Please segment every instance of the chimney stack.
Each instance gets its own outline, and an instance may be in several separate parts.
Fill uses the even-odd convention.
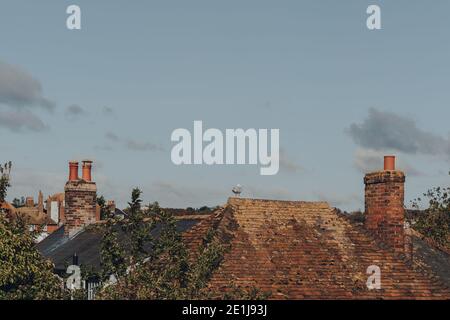
[[[43,213],[44,211],[44,207],[43,194],[40,190],[38,196],[38,211],[39,213]]]
[[[69,164],[69,181],[74,181],[78,180],[78,171],[79,163],[76,161],[70,161]]]
[[[405,245],[404,224],[405,220],[404,199],[404,187],[405,177],[404,173],[395,169],[395,156],[384,156],[384,170],[366,174],[364,178],[365,188],[365,228],[372,232],[380,241],[389,246],[399,253],[404,253]]]
[[[64,218],[65,222],[64,227],[64,231],[67,236],[71,236],[73,235],[88,225],[96,222],[96,206],[97,192],[96,183],[91,181],[91,169],[92,161],[83,161],[83,166],[82,179],[78,179],[78,162],[74,161],[70,161],[70,175],[65,187],[65,199]]]
[[[88,182],[89,182],[92,180],[91,173],[92,165],[92,161],[88,160],[84,160],[82,163],[82,179]]]
[[[25,206],[28,207],[34,207],[34,198],[32,197],[26,197]]]

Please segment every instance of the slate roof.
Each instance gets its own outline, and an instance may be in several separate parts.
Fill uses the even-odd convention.
[[[418,265],[422,268],[433,274],[448,287],[450,287],[450,250],[436,243],[432,240],[424,236],[418,232],[412,229],[410,229],[408,233],[412,240],[413,248],[414,263]]]
[[[230,282],[243,287],[256,287],[264,292],[271,291],[270,299],[450,299],[450,290],[439,278],[396,254],[388,248],[379,243],[360,225],[337,213],[326,202],[277,201],[235,198],[230,198],[226,206],[215,214],[195,226],[183,235],[193,251],[199,245],[206,231],[213,226],[225,241],[229,241],[230,249],[225,255],[222,263],[212,276],[209,285],[217,289],[228,290]],[[368,277],[367,268],[372,265],[378,265],[381,270],[381,290],[368,290],[366,284]]]
[[[100,255],[101,233],[92,224],[79,233],[70,238],[64,235],[64,226],[62,226],[42,241],[35,246],[41,254],[53,262],[57,273],[64,273],[68,265],[72,264],[72,258],[75,253],[78,257],[78,261],[79,265],[83,265],[92,268],[93,271],[100,271]],[[177,227],[178,231],[183,232],[189,229],[198,223],[200,219],[193,217],[192,219],[186,218],[177,220]],[[115,225],[117,232],[119,241],[125,241],[125,235],[119,225]],[[158,225],[152,232],[152,236],[157,237],[159,233]],[[150,249],[149,246],[145,249]]]

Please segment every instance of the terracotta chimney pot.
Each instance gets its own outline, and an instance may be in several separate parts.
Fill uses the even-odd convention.
[[[387,171],[395,171],[395,156],[385,156],[384,159],[384,170]]]
[[[92,181],[91,171],[92,167],[92,161],[88,160],[84,160],[83,162],[82,169],[82,179],[88,182]]]
[[[70,161],[69,164],[69,181],[74,181],[78,180],[78,169],[79,165],[77,161]]]

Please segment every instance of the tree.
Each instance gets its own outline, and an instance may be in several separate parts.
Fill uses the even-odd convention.
[[[448,247],[450,246],[450,187],[434,187],[423,194],[428,206],[425,210],[421,211],[416,220],[414,226],[421,233],[431,238],[439,244]],[[421,198],[418,198],[413,201],[413,207],[420,210],[420,203],[423,202]]]
[[[0,216],[0,299],[59,299],[64,298],[64,291],[62,288],[62,283],[53,272],[53,265],[48,261],[44,260],[40,254],[34,247],[33,236],[29,233],[20,228],[15,227],[14,222],[9,222]]]
[[[129,207],[126,211],[128,214],[128,219],[123,224],[123,230],[130,235],[129,239],[130,249],[130,264],[134,264],[139,262],[146,257],[148,253],[145,248],[146,243],[151,242],[152,238],[150,232],[153,227],[152,223],[148,223],[144,220],[146,216],[141,207],[142,202],[141,198],[142,191],[138,188],[132,189],[131,202],[128,203]]]
[[[154,241],[150,255],[148,260],[139,271],[146,281],[146,285],[141,292],[142,295],[148,294],[148,298],[159,299],[176,299],[183,296],[188,285],[188,253],[182,241],[182,238],[176,227],[176,221],[173,216],[156,205],[151,210],[157,221],[157,225],[160,230],[160,234]]]
[[[12,165],[11,161],[4,164],[5,165],[0,165],[0,203],[4,202],[6,197],[8,187],[10,187],[10,181],[9,177]]]
[[[108,280],[111,275],[118,277],[123,276],[126,270],[126,266],[125,253],[118,240],[118,233],[115,227],[119,222],[116,218],[113,213],[109,211],[105,204],[104,196],[97,198],[97,202],[101,209],[102,220],[106,221],[102,229],[102,238],[100,247],[101,269],[101,279],[104,281]]]
[[[267,298],[267,294],[262,294],[255,287],[249,290],[229,284],[230,290],[225,293],[207,287],[210,277],[220,264],[228,244],[222,242],[213,228],[205,236],[197,254],[190,256],[176,225],[176,220],[173,215],[160,208],[157,204],[149,205],[148,214],[152,215],[155,222],[151,226],[151,230],[159,230],[159,236],[152,240],[152,248],[147,257],[139,263],[132,266],[126,276],[121,278],[116,284],[104,288],[97,297],[101,299],[128,299],[132,300],[141,299],[172,299],[201,299],[216,298],[239,299],[256,299]]]
[[[24,206],[24,198],[22,197],[21,199],[15,198],[13,199],[12,204],[15,208],[19,208]]]
[[[104,196],[101,196],[96,198],[97,205],[100,207],[100,220],[105,220],[107,219],[109,215],[108,210]]]
[[[158,223],[152,224],[152,231],[156,228],[160,231],[159,236],[153,240],[152,250],[148,255],[146,259],[137,264],[133,265],[128,275],[118,281],[116,285],[107,287],[99,296],[103,299],[181,299],[187,296],[189,285],[189,277],[188,273],[189,267],[187,251],[182,241],[181,235],[176,228],[176,222],[172,215],[167,213],[156,204],[150,207],[149,210]]]
[[[34,233],[28,231],[24,223],[20,219],[11,221],[7,220],[4,216],[0,216],[0,299],[60,299],[65,297],[65,293],[61,282],[56,275],[53,274],[53,265],[48,261],[43,259],[39,252],[34,248]],[[9,185],[9,174],[11,167],[11,162],[4,166],[0,166],[0,201],[4,201]]]

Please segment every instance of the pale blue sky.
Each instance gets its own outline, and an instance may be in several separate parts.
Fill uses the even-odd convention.
[[[244,187],[244,196],[282,199],[325,200],[347,210],[363,208],[363,172],[382,165],[382,154],[397,153],[401,168],[407,172],[407,200],[413,198],[431,186],[448,183],[449,160],[450,72],[450,2],[446,0],[349,1],[235,1],[118,1],[49,1],[3,0],[0,6],[0,161],[13,160],[14,168],[10,198],[31,194],[36,196],[39,188],[46,194],[62,191],[68,172],[67,160],[93,158],[97,165],[93,173],[100,193],[124,206],[133,186],[142,187],[145,201],[159,200],[164,206],[194,206],[223,204],[231,193],[231,187],[240,182]],[[170,159],[170,133],[177,128],[192,128],[193,120],[203,120],[204,126],[218,128],[279,128],[283,162],[277,176],[260,176],[258,166],[174,166]],[[82,31],[70,31],[65,28],[66,6],[76,4],[82,8]],[[365,25],[368,4],[379,4],[382,9],[382,31],[369,31]],[[47,100],[55,108],[52,113],[40,106]],[[10,73],[20,74],[11,82]]]

